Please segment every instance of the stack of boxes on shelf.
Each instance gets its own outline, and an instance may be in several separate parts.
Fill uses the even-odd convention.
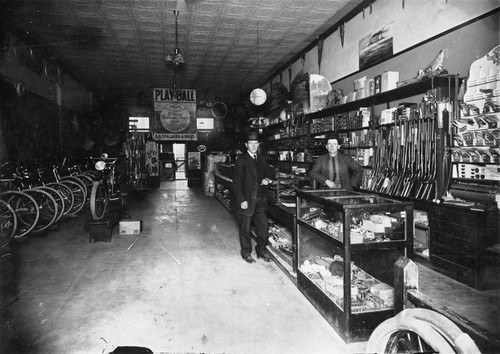
[[[492,182],[500,180],[500,173],[498,167],[500,160],[500,68],[499,63],[495,63],[492,55],[500,49],[499,45],[490,51],[487,55],[473,62],[470,68],[470,74],[467,84],[467,88],[463,98],[464,102],[460,104],[460,117],[453,122],[454,131],[452,160],[455,164],[452,172],[452,177],[460,179],[470,179],[482,182]]]
[[[395,89],[398,87],[399,77],[399,72],[393,71],[386,71],[380,75],[376,75],[373,79],[369,79],[365,76],[357,79],[354,82],[354,92],[349,93],[341,99],[341,103],[343,104],[366,98],[370,96]]]

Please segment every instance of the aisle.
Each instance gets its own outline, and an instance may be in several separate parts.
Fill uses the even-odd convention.
[[[141,236],[118,235],[118,227],[114,228],[112,243],[90,243],[83,227],[86,215],[66,222],[46,236],[34,237],[18,245],[16,273],[9,287],[11,292],[3,302],[2,324],[3,336],[9,336],[10,346],[3,348],[5,353],[108,353],[118,346],[145,346],[156,352],[202,353],[345,353],[349,351],[342,340],[274,263],[247,264],[240,258],[235,219],[213,198],[202,195],[201,189],[189,189],[184,182],[163,182],[160,190],[131,195],[128,201],[128,212],[132,220],[142,220],[144,226]]]

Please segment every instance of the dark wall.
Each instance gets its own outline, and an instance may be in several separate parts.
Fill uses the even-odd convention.
[[[1,129],[0,140],[0,152],[1,164],[9,160],[28,164],[37,158],[57,155],[59,146],[59,112],[58,107],[55,103],[51,102],[46,99],[26,91],[21,95],[17,93],[12,84],[0,79],[0,125]]]

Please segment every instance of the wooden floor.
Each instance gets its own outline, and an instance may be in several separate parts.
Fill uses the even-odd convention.
[[[433,270],[426,260],[415,257],[414,259],[419,269],[419,291],[432,302],[434,309],[449,314],[448,317],[473,338],[484,353],[500,353],[500,289],[485,290],[481,291],[475,289],[467,286]]]

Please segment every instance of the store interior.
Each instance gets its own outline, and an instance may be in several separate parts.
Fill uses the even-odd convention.
[[[122,346],[136,351],[202,353],[298,353],[449,352],[494,353],[500,351],[500,89],[499,7],[496,0],[462,1],[337,0],[312,3],[300,0],[257,2],[230,0],[185,0],[88,2],[29,1],[0,3],[0,313],[0,352],[11,353],[119,353]],[[236,161],[245,154],[248,132],[257,132],[260,143],[259,153],[273,168],[276,176],[266,188],[270,262],[245,263],[240,257],[235,186]],[[309,175],[318,158],[327,152],[326,140],[337,135],[340,151],[363,167],[361,183],[352,190],[328,190]]]

